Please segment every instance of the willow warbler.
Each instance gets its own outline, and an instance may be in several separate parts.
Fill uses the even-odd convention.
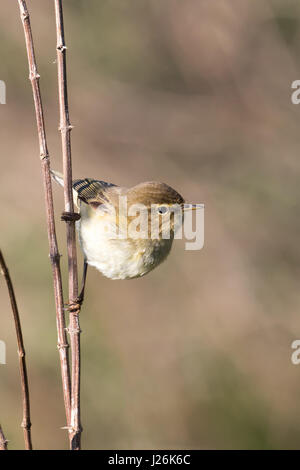
[[[183,219],[184,199],[178,192],[166,184],[155,182],[145,182],[130,188],[121,187],[114,184],[90,178],[84,178],[73,181],[73,190],[74,202],[80,213],[80,219],[76,223],[80,244],[87,264],[95,267],[105,276],[111,279],[131,279],[143,276],[151,271],[166,259],[171,250],[175,231],[175,212],[171,213],[171,207],[177,208],[179,218]],[[63,186],[63,177],[59,172],[51,171],[54,180]],[[139,230],[132,230],[138,226],[136,218],[137,207],[140,211],[139,223]],[[126,202],[127,211],[120,211],[120,202]],[[154,237],[151,231],[155,225],[156,233]],[[153,222],[157,214],[159,224]]]

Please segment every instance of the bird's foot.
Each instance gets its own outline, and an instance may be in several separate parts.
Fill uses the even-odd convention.
[[[61,220],[67,222],[76,221],[80,220],[81,217],[79,213],[71,212],[63,212],[61,216]]]
[[[75,300],[65,304],[65,306],[64,310],[69,312],[71,313],[75,313],[79,314],[81,309],[82,304],[84,299],[83,295],[79,295]]]

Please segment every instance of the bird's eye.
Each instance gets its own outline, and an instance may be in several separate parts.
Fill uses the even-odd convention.
[[[164,214],[168,212],[168,207],[164,206],[160,206],[158,209],[158,211],[160,214]]]

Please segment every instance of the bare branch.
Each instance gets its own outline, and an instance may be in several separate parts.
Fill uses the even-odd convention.
[[[8,450],[7,448],[7,444],[8,442],[5,437],[1,426],[0,424],[0,451],[3,450]]]
[[[78,281],[77,264],[76,241],[75,224],[74,207],[72,189],[72,170],[71,147],[71,140],[70,135],[72,127],[69,118],[66,66],[66,47],[64,33],[64,29],[62,0],[54,0],[56,23],[57,47],[58,87],[59,93],[60,127],[62,147],[64,182],[64,191],[65,211],[70,217],[65,217],[67,234],[68,265],[69,279],[69,300],[70,322],[68,330],[70,337],[72,363],[71,414],[71,424],[70,428],[71,450],[79,450],[81,447],[81,435],[82,429],[80,415],[80,333],[79,316],[81,304],[78,300]]]
[[[10,275],[1,250],[0,251],[0,269],[5,278],[10,299],[15,325],[17,340],[19,360],[19,367],[21,379],[21,383],[23,406],[23,419],[21,427],[23,427],[25,447],[26,450],[32,450],[31,430],[30,407],[29,388],[24,345],[20,317],[17,305],[13,286]]]
[[[39,82],[39,76],[36,63],[33,40],[31,29],[29,14],[25,0],[18,0],[25,37],[29,68],[29,77],[31,82],[34,101],[37,126],[40,150],[40,154],[44,187],[47,225],[50,255],[52,269],[56,310],[56,318],[58,338],[58,346],[60,358],[64,400],[68,428],[70,426],[71,408],[71,394],[70,371],[68,353],[68,344],[67,340],[61,275],[60,264],[60,256],[58,248],[55,225],[51,177],[50,172],[50,160],[47,145],[42,103]]]

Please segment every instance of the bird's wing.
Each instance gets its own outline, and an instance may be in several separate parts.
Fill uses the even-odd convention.
[[[104,204],[110,201],[110,197],[114,191],[110,191],[111,188],[115,188],[118,189],[119,187],[111,183],[108,183],[100,180],[96,180],[91,178],[85,178],[79,179],[73,181],[72,185],[73,189],[73,194],[74,202],[78,208],[78,199],[97,208],[100,204]],[[55,181],[63,187],[64,186],[63,175],[55,170],[50,170],[52,176]]]
[[[116,187],[116,185],[99,180],[88,178],[83,178],[85,179],[80,179],[73,181],[73,189],[77,194],[78,198],[84,202],[93,206],[96,205],[104,204],[109,202],[109,198],[107,192],[107,190],[113,187]]]

